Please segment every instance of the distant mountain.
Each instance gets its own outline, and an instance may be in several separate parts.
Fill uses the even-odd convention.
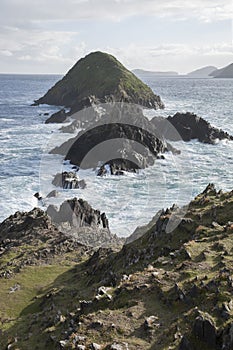
[[[209,75],[212,76],[215,78],[233,78],[233,63],[232,63],[227,66],[222,68],[223,69],[218,69],[214,71]]]
[[[187,74],[187,76],[194,77],[208,77],[212,74],[211,73],[217,70],[217,68],[213,66],[208,66],[201,68],[193,71]]]
[[[132,72],[136,75],[140,77],[145,76],[177,76],[178,74],[177,72],[171,71],[162,72],[158,71],[149,71],[141,69],[134,69]]]

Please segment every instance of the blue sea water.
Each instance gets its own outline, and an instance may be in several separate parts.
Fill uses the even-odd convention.
[[[137,226],[145,224],[153,217],[158,210],[176,203],[181,205],[189,202],[192,197],[204,189],[209,182],[214,182],[219,189],[232,190],[233,154],[233,142],[222,141],[215,145],[201,144],[195,140],[189,143],[177,142],[174,147],[181,149],[181,155],[175,156],[168,154],[165,161],[160,160],[156,162],[154,166],[144,170],[144,178],[123,177],[117,180],[96,178],[92,170],[80,171],[80,177],[86,180],[87,186],[86,190],[60,191],[58,198],[44,201],[45,206],[51,203],[59,205],[65,198],[82,197],[90,202],[94,207],[106,212],[109,218],[111,230],[121,236],[129,235]],[[29,210],[36,206],[37,202],[33,194],[39,190],[44,195],[55,188],[51,185],[52,178],[57,172],[62,170],[62,157],[49,155],[48,151],[55,145],[59,145],[67,136],[58,132],[60,125],[56,124],[43,124],[48,117],[45,113],[51,113],[59,109],[51,106],[31,106],[34,100],[43,95],[61,77],[52,75],[0,75],[0,221],[18,210]],[[166,106],[165,110],[147,112],[149,118],[156,115],[168,116],[178,112],[191,111],[206,119],[212,124],[233,134],[233,118],[232,114],[233,100],[233,79],[149,78],[147,82],[155,92],[160,95]]]

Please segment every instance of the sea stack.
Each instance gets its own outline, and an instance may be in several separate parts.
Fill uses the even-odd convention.
[[[153,91],[130,71],[123,66],[115,57],[109,54],[101,52],[93,52],[78,61],[61,80],[56,83],[43,97],[35,101],[36,105],[41,104],[45,104],[69,107],[72,113],[76,112],[93,104],[109,102],[128,102],[141,105],[143,107],[155,109],[164,108],[164,105],[159,96],[155,95]]]

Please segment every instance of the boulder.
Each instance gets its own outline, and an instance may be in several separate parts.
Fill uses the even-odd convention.
[[[145,330],[150,330],[154,328],[159,326],[158,319],[158,317],[153,315],[151,316],[150,316],[145,319],[144,326]]]
[[[91,345],[91,349],[94,350],[101,350],[101,345],[100,345],[96,343],[92,343]]]

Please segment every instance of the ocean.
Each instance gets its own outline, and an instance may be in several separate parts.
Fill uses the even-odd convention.
[[[194,140],[188,143],[180,142],[174,143],[174,147],[181,149],[181,154],[177,156],[166,154],[166,159],[156,161],[155,165],[144,170],[141,177],[125,176],[116,179],[110,178],[105,179],[97,178],[92,170],[81,171],[79,176],[87,182],[87,189],[67,190],[60,190],[57,198],[43,200],[42,208],[46,209],[46,205],[53,204],[58,205],[65,199],[74,197],[86,199],[95,208],[105,212],[109,219],[112,232],[122,236],[127,236],[132,233],[137,226],[147,224],[157,211],[163,208],[169,207],[174,203],[181,205],[188,203],[195,195],[204,190],[208,183],[215,183],[218,189],[232,190],[233,156],[233,143],[224,140],[214,145],[202,144]],[[31,106],[34,100],[41,96],[62,77],[55,75],[2,75],[0,77],[0,192],[1,196],[0,207],[0,221],[17,211],[27,211],[38,205],[34,192],[40,192],[44,196],[55,188],[51,184],[54,175],[58,172],[64,170],[62,157],[48,154],[49,150],[66,139],[69,135],[58,132],[61,125],[55,124],[44,124],[49,114],[53,113],[60,108],[46,105],[40,106]],[[178,112],[193,112],[209,121],[213,125],[233,134],[233,117],[232,112],[233,90],[233,79],[160,78],[148,77],[146,82],[162,99],[166,106],[165,110],[151,111],[146,111],[147,117],[172,115]]]

